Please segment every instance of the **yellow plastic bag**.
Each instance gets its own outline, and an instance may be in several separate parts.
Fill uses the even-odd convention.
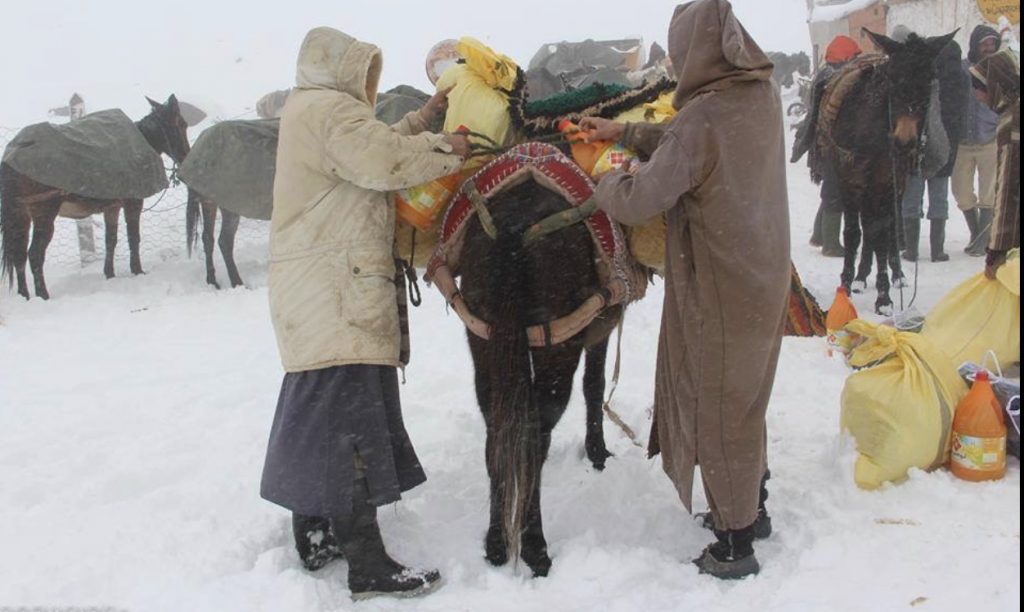
[[[1013,250],[1005,264],[998,269],[996,281],[990,280],[980,273],[968,279],[945,296],[927,316],[922,333],[950,357],[953,363],[958,365],[968,361],[980,363],[987,351],[992,350],[1002,365],[1020,360],[1020,267],[1019,250]]]
[[[461,126],[467,127],[470,131],[485,135],[499,145],[508,145],[514,140],[507,91],[511,91],[514,86],[518,68],[512,60],[496,53],[472,38],[462,38],[455,48],[466,62],[451,67],[442,74],[436,84],[438,90],[450,89],[444,131],[454,132]]]
[[[942,466],[949,458],[951,425],[955,407],[968,391],[953,363],[925,337],[858,319],[847,324],[846,330],[865,339],[852,351],[849,364],[862,369],[848,376],[841,397],[841,427],[852,434],[856,441],[858,453],[854,475],[856,484],[861,488],[874,489],[889,481],[898,482],[906,478],[907,471],[913,467],[929,470]]]
[[[672,119],[677,112],[672,105],[672,101],[674,96],[674,90],[670,90],[660,95],[655,101],[637,106],[627,110],[614,117],[614,120],[620,122],[639,122],[660,123]]]

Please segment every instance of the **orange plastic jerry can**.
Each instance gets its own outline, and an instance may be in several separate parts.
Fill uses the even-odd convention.
[[[570,143],[570,147],[573,158],[580,167],[590,176],[598,176],[612,170],[620,168],[629,160],[637,158],[636,153],[620,144],[612,141],[591,141],[585,132],[572,122],[568,120],[561,120],[558,125],[559,129]]]
[[[850,300],[845,288],[841,286],[836,289],[834,301],[826,316],[826,323],[828,355],[832,356],[835,351],[847,356],[853,348],[854,339],[850,333],[844,329],[847,323],[858,318],[857,310]]]
[[[973,385],[968,393],[957,406],[953,422],[952,447],[950,469],[955,476],[968,481],[1000,480],[1006,473],[1006,451],[1007,429],[1002,409],[992,389],[987,371],[977,371]]]

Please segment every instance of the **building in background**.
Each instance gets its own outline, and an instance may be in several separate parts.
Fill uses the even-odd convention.
[[[999,15],[1004,15],[1012,25],[1014,36],[1019,37],[1019,1],[1011,0],[807,0],[809,30],[815,63],[820,65],[826,46],[836,35],[846,35],[855,39],[865,51],[875,51],[873,44],[863,33],[863,28],[888,34],[898,25],[903,25],[922,35],[929,36],[945,34],[959,27],[956,40],[963,48],[967,48],[971,29],[984,22],[998,28]]]

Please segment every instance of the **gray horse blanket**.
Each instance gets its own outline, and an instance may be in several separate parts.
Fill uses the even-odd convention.
[[[180,179],[201,195],[226,210],[247,218],[266,220],[271,218],[273,199],[273,186],[280,119],[223,121],[207,128],[199,137],[178,172]],[[389,124],[397,123],[406,113],[420,109],[431,96],[411,87],[400,86],[380,95],[375,111],[377,119]]]
[[[5,149],[2,160],[20,173],[42,184],[88,198],[105,199],[144,199],[167,187],[168,181],[161,155],[151,147],[133,121],[118,108],[92,113],[67,124],[41,123],[27,126],[18,133]]]
[[[277,144],[280,120],[276,119],[222,121],[204,130],[196,141],[178,172],[178,176],[191,188],[223,209],[247,218],[266,220],[271,218]]]

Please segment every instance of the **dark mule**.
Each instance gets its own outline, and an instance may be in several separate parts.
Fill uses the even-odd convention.
[[[888,267],[899,269],[896,236],[899,210],[906,179],[918,150],[920,133],[929,102],[932,81],[936,75],[935,58],[955,34],[924,39],[912,34],[905,43],[899,43],[885,36],[865,30],[888,59],[864,69],[863,60],[854,62],[843,71],[863,70],[862,75],[842,101],[832,132],[833,145],[825,153],[831,157],[835,167],[844,208],[844,236],[845,258],[841,282],[849,291],[855,278],[854,269],[863,227],[865,246],[877,260],[876,288],[878,292],[875,308],[879,313],[892,311]]]
[[[523,247],[522,236],[527,227],[567,207],[562,197],[529,180],[493,198],[489,204],[498,233],[496,241],[486,235],[477,216],[470,220],[461,257],[461,292],[474,314],[491,323],[491,340],[467,333],[474,365],[477,398],[487,426],[486,461],[490,484],[490,522],[485,541],[486,559],[498,566],[519,555],[537,576],[546,575],[551,565],[542,528],[540,489],[542,467],[551,443],[551,433],[564,411],[571,395],[574,374],[584,349],[587,355],[584,376],[584,393],[587,409],[586,453],[594,466],[601,470],[608,455],[603,434],[604,369],[609,335],[623,313],[619,307],[605,311],[584,331],[559,345],[531,349],[526,332],[528,326],[549,322],[572,312],[601,286],[595,269],[595,244],[585,224],[576,223]]]
[[[2,270],[11,282],[16,276],[18,293],[28,299],[29,293],[25,269],[26,263],[30,265],[34,279],[36,296],[49,299],[43,272],[46,249],[53,236],[55,219],[59,216],[81,217],[103,213],[106,227],[106,254],[104,272],[108,279],[114,277],[114,253],[116,245],[119,212],[123,208],[127,228],[130,253],[130,269],[133,274],[143,274],[139,253],[140,237],[140,221],[143,199],[101,199],[89,198],[36,182],[5,163],[0,165],[0,235],[2,239]],[[147,98],[152,108],[151,112],[135,124],[150,146],[159,153],[166,154],[179,164],[188,153],[187,124],[181,116],[177,100],[173,94],[166,103],[161,104]],[[28,238],[30,228],[32,232],[31,245]]]
[[[197,239],[197,231],[200,218],[202,219],[202,243],[206,267],[206,282],[220,290],[220,286],[217,281],[213,255],[216,218],[219,209],[222,218],[221,229],[217,242],[224,261],[232,289],[243,285],[234,257],[234,244],[241,216],[224,208],[219,208],[215,202],[202,196],[190,187],[188,193],[186,220],[187,248],[190,257]]]

